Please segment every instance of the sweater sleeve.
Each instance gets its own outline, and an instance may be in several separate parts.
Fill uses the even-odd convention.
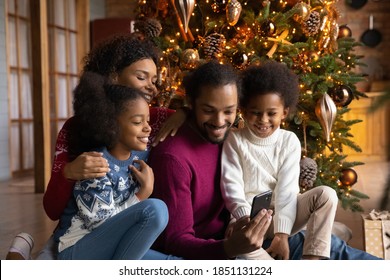
[[[54,220],[58,220],[66,207],[68,202],[72,195],[73,187],[75,182],[71,180],[66,179],[63,174],[63,170],[65,166],[69,161],[68,145],[68,137],[67,139],[68,128],[70,124],[70,118],[64,125],[60,131],[57,138],[55,149],[55,154],[53,163],[52,167],[51,176],[47,188],[43,197],[43,205],[46,213],[50,219]]]
[[[165,122],[175,111],[164,107],[150,107],[149,111],[150,113],[150,125],[152,129],[149,139],[150,139],[149,143],[153,142],[154,139]]]
[[[275,189],[275,205],[274,228],[274,233],[278,232],[283,233],[290,234],[296,217],[297,197],[299,190],[299,181],[300,165],[299,165],[301,154],[301,146],[299,140],[295,134],[290,133],[282,148],[281,158],[282,160],[277,176],[277,183]]]
[[[164,154],[154,155],[154,160],[150,161],[151,166],[154,170],[155,182],[153,197],[161,199],[166,203],[169,213],[169,222],[165,230],[159,237],[159,246],[163,248],[164,252],[170,254],[188,259],[225,259],[227,258],[223,245],[223,240],[207,239],[197,238],[194,229],[194,213],[192,205],[191,180],[192,176],[190,170],[182,165],[174,156]]]
[[[239,153],[240,149],[237,141],[237,137],[234,132],[231,132],[225,141],[223,147],[221,161],[221,191],[227,208],[234,218],[238,219],[244,216],[249,216],[251,207],[247,201],[245,196],[243,174],[242,166],[243,166]]]

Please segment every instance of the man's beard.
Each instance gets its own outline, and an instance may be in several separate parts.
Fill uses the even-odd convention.
[[[200,132],[203,138],[204,138],[209,142],[213,144],[220,144],[224,142],[227,137],[229,132],[232,125],[231,123],[227,123],[225,124],[226,128],[226,131],[222,138],[216,139],[210,136],[208,132],[210,130],[205,127],[208,124],[204,124],[204,129]]]

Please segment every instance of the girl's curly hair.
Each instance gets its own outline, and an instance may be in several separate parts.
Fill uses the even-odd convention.
[[[120,73],[125,68],[133,63],[143,59],[152,59],[157,67],[160,54],[159,50],[152,41],[145,39],[141,39],[132,34],[124,34],[122,35],[117,35],[103,41],[91,50],[84,58],[84,63],[83,72],[94,72],[104,76],[109,77],[113,74]]]
[[[258,95],[264,95],[270,93],[277,93],[284,102],[284,106],[289,108],[291,112],[295,110],[298,102],[299,94],[299,85],[298,76],[284,64],[274,61],[269,61],[259,66],[251,66],[244,70],[242,74],[242,79],[243,83],[242,88],[242,96],[240,102],[241,107],[246,107],[252,98]]]
[[[81,77],[79,83],[74,91],[74,115],[70,129],[69,140],[70,155],[76,156],[86,151],[90,151],[104,146],[110,149],[117,143],[119,132],[117,117],[126,110],[127,104],[136,100],[139,98],[144,100],[143,94],[139,90],[125,86],[110,83],[106,77],[92,72],[85,72]]]

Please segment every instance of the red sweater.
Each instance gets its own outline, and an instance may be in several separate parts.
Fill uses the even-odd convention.
[[[43,205],[47,215],[50,219],[55,220],[59,219],[67,204],[72,195],[73,187],[75,182],[67,179],[63,176],[63,170],[65,166],[70,160],[68,152],[68,148],[69,144],[67,135],[71,124],[72,118],[70,118],[65,123],[59,133],[57,138],[54,158],[50,180],[43,198]],[[150,138],[152,142],[165,120],[175,111],[160,107],[150,107],[150,123],[152,130]]]
[[[149,158],[149,163],[154,172],[155,180],[153,197],[161,199],[167,204],[169,213],[169,221],[167,227],[157,240],[153,247],[158,251],[187,259],[227,259],[223,244],[225,229],[230,216],[224,206],[220,188],[220,163],[221,145],[212,144],[202,138],[187,123],[182,126],[174,137],[170,137],[152,149]]]

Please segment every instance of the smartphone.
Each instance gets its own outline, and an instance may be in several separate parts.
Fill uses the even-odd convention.
[[[256,195],[253,199],[250,217],[250,219],[254,218],[258,213],[260,211],[263,209],[269,209],[272,197],[272,191],[267,191],[260,194]]]

